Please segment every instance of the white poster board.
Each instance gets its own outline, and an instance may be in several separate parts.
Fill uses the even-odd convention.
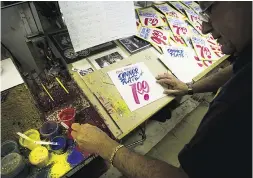
[[[164,48],[163,47],[164,54],[162,58],[160,58],[161,60],[171,71],[178,79],[186,83],[187,82],[191,82],[193,78],[197,76],[200,73],[207,68],[203,65],[199,65],[200,62],[203,62],[201,61],[197,61],[195,58],[195,53],[193,49],[188,47],[182,47],[168,46]]]
[[[132,1],[99,1],[95,2],[89,1],[59,1],[59,5],[69,32],[72,44],[74,48],[75,52],[76,52],[98,45],[110,41],[131,36],[137,34],[134,4]]]
[[[2,67],[1,76],[1,92],[7,89],[11,88],[20,84],[24,83],[23,79],[22,78],[17,69],[10,58],[6,59],[1,61],[1,69]]]
[[[125,101],[131,111],[133,111],[144,106],[157,100],[165,96],[167,96],[163,94],[164,89],[163,88],[160,84],[156,83],[156,80],[147,67],[143,62],[139,63],[138,63],[120,68],[115,70],[109,71],[108,74],[121,95],[122,97]]]

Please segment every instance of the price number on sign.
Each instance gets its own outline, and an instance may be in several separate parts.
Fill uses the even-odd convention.
[[[211,52],[210,51],[207,47],[199,45],[196,45],[196,47],[200,49],[200,54],[202,58],[206,59],[206,57],[209,59],[211,59],[212,55],[211,57]]]
[[[211,48],[216,55],[217,57],[221,57],[223,54],[221,50],[221,48],[219,45],[218,47],[216,46],[217,47],[210,45]]]
[[[187,28],[183,27],[178,27],[180,26],[173,25],[173,28],[177,29],[176,30],[176,34],[179,35],[183,35],[187,34]]]
[[[158,19],[154,18],[144,18],[144,23],[147,27],[148,24],[152,24],[150,25],[154,26],[158,24]]]
[[[199,61],[197,63],[199,67],[203,67],[204,66],[208,67],[209,66],[208,63],[211,65],[212,64],[212,61],[207,61],[207,62],[206,61],[200,61],[200,59],[197,56],[194,56],[194,58],[196,61]],[[203,62],[201,63],[201,62]],[[207,62],[208,62],[208,63]]]
[[[202,28],[201,25],[196,25],[195,27],[201,32],[202,32]]]
[[[169,12],[166,14],[172,17],[179,18],[177,14],[178,13],[171,11],[173,12]]]
[[[142,95],[144,99],[144,100],[148,101],[149,99],[149,94],[148,94],[150,90],[148,83],[145,81],[141,81],[143,82],[138,82],[131,85],[130,85],[132,89],[133,98],[134,98],[136,104],[140,104],[139,96],[137,95]]]
[[[198,17],[191,15],[190,14],[191,21],[194,22],[198,22]]]
[[[174,38],[176,42],[181,44],[184,45],[185,45],[185,43],[181,37],[177,36],[174,35]]]
[[[152,37],[151,38],[155,43],[160,44],[166,45],[166,42],[163,40],[167,40],[167,37],[163,35],[163,33],[159,31],[155,30],[153,30]]]

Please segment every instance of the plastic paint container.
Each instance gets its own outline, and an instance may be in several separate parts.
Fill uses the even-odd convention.
[[[73,149],[71,153],[69,155],[67,159],[67,162],[73,167],[77,165],[83,161],[84,159],[84,157],[82,153],[75,149]]]
[[[54,137],[51,141],[53,142],[57,142],[59,144],[57,145],[50,145],[50,149],[57,154],[61,154],[65,152],[67,144],[67,141],[65,137],[61,136],[56,136],[58,137]]]
[[[3,157],[9,154],[10,153],[15,153],[13,152],[18,153],[19,153],[19,150],[18,145],[15,141],[11,140],[8,140],[4,142],[1,146],[1,157]]]
[[[32,150],[37,147],[41,145],[36,144],[33,142],[25,139],[21,137],[20,137],[19,141],[20,145],[29,149]],[[30,138],[35,141],[41,141],[40,139],[40,135],[38,131],[34,129],[29,129],[31,130],[26,131],[24,134]]]
[[[52,121],[49,121],[45,122],[42,126],[39,131],[40,131],[41,136],[44,138],[46,138],[50,139],[58,135],[59,131],[59,126],[57,122]]]
[[[72,123],[74,123],[75,119],[76,110],[73,108],[68,108],[61,110],[58,114],[58,120],[64,123],[71,128]]]
[[[19,178],[24,178],[28,176],[29,172],[28,166],[26,164],[24,159],[20,154],[16,153],[10,153],[1,160],[1,177],[4,178],[13,178],[17,176]]]
[[[49,160],[49,153],[47,149],[48,148],[42,147],[44,146],[39,146],[32,150],[30,154],[29,155],[29,160],[31,164],[37,166],[41,168],[46,166]]]

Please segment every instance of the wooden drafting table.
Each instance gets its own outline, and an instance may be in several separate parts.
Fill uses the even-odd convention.
[[[158,100],[135,111],[131,112],[128,108],[126,104],[118,91],[107,74],[108,71],[128,65],[133,64],[139,62],[144,62],[154,76],[169,71],[164,64],[159,60],[159,56],[152,47],[150,48],[131,56],[128,58],[113,64],[105,68],[96,71],[90,74],[86,75],[82,77],[76,72],[71,71],[73,65],[69,64],[68,67],[69,71],[72,75],[74,79],[83,91],[102,117],[108,127],[117,139],[121,139],[128,134],[145,121],[174,99],[175,97],[167,96]],[[196,77],[192,80],[196,81],[203,77],[213,69],[223,62],[228,56],[224,56],[209,67]]]

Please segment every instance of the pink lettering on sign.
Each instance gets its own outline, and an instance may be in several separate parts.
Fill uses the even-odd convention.
[[[138,94],[141,95],[143,95],[144,99],[144,100],[148,101],[149,99],[149,94],[148,94],[150,90],[148,83],[145,81],[141,81],[143,82],[138,82],[130,85],[132,89],[133,98],[134,98],[136,104],[140,104],[140,102]]]
[[[196,47],[200,49],[200,54],[202,58],[207,59],[204,57],[208,57],[206,58],[211,59],[212,55],[211,57],[211,52],[210,51],[207,47],[199,45],[196,45]]]
[[[198,21],[198,17],[191,15],[190,14],[191,21],[196,22]]]
[[[179,18],[177,14],[176,13],[172,11],[172,12],[167,13],[167,15],[177,18]]]
[[[162,40],[167,40],[167,37],[163,35],[163,33],[159,31],[155,30],[153,30],[152,37],[151,38],[155,43],[159,44],[163,43],[161,44],[166,45],[166,42]]]
[[[182,39],[182,38],[174,35],[174,40],[175,38],[176,42],[180,43],[184,45],[185,43]]]
[[[201,25],[196,25],[196,28],[202,32],[202,28]]]
[[[154,26],[158,24],[158,19],[154,18],[144,18],[144,23],[145,25],[152,24],[150,25]]]
[[[195,60],[198,61],[197,63],[199,67],[203,67],[204,66],[208,67],[209,65],[205,62],[207,61],[202,61],[202,63],[199,62],[201,62],[199,58],[196,56],[194,56]],[[212,61],[208,61],[209,64],[212,64]]]
[[[176,28],[176,32],[178,36],[179,35],[186,34],[187,32],[187,28],[183,27],[178,27],[180,26],[173,25],[173,28]]]

